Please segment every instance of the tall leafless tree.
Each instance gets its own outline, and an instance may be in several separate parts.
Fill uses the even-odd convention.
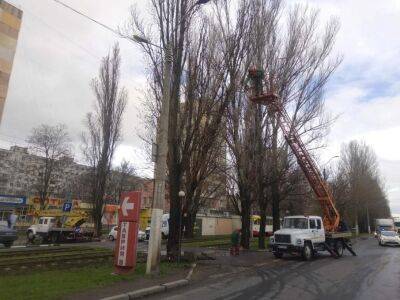
[[[203,60],[204,64],[214,63],[207,52],[212,50],[208,50],[200,43],[198,44],[200,51],[190,46],[192,40],[187,38],[194,35],[190,33],[191,24],[195,22],[194,16],[199,7],[197,0],[169,0],[161,1],[151,0],[150,7],[153,18],[151,22],[153,26],[146,26],[144,21],[139,18],[140,14],[136,9],[132,9],[132,16],[128,28],[128,35],[139,33],[165,49],[167,45],[171,45],[173,58],[170,98],[168,149],[168,177],[170,201],[170,221],[167,251],[170,256],[176,256],[178,250],[179,224],[178,220],[181,213],[180,200],[178,194],[181,189],[185,188],[183,181],[188,165],[193,164],[190,160],[190,151],[193,147],[193,140],[198,138],[191,135],[202,120],[201,115],[205,116],[206,108],[210,113],[210,108],[202,104],[194,105],[196,100],[203,103],[216,91],[212,90],[208,91],[206,85],[202,87],[196,84],[196,88],[190,87],[190,79],[182,74],[186,65],[193,76],[198,75],[203,77],[203,84],[210,86],[203,74],[199,74],[199,69],[195,67],[199,61],[199,55],[206,54],[209,61]],[[150,98],[146,105],[149,107],[146,123],[147,128],[154,131],[159,112],[162,94],[162,68],[164,53],[147,44],[143,44],[143,49],[150,68],[148,94]],[[210,156],[209,151],[213,142],[213,133],[221,122],[221,117],[217,116],[212,122],[212,126],[203,126],[204,130],[210,131],[210,138],[206,141],[211,144],[206,146],[201,150],[192,149],[204,158]],[[191,205],[195,188],[187,188],[189,202],[186,206],[188,214],[193,215],[196,205]],[[193,170],[198,173],[194,181],[194,185],[200,186],[206,171]],[[212,108],[215,113],[219,110],[218,106]],[[206,68],[200,72],[212,72]],[[206,36],[200,34],[200,41]],[[193,173],[186,176],[193,179]],[[212,80],[222,80],[218,76]],[[204,33],[205,27],[199,30]],[[185,89],[186,78],[188,82]]]
[[[27,141],[29,143],[30,149],[33,154],[38,155],[43,162],[39,164],[39,169],[33,187],[39,195],[41,208],[44,208],[46,200],[52,193],[56,185],[57,178],[62,170],[67,165],[65,164],[68,160],[63,159],[71,155],[70,148],[71,148],[69,136],[65,125],[61,124],[53,126],[43,124],[38,127],[33,129]]]
[[[367,231],[367,220],[372,225],[373,218],[381,218],[390,217],[390,210],[385,192],[380,176],[376,156],[372,148],[367,145],[363,142],[356,141],[352,141],[347,144],[343,145],[338,168],[333,181],[333,190],[339,211],[346,221],[357,228],[361,225],[362,230]]]
[[[227,0],[215,1],[207,17],[194,18],[193,14],[196,1],[187,0],[171,1],[154,1],[150,5],[154,17],[153,22],[156,26],[146,26],[136,10],[132,10],[132,16],[129,28],[130,34],[138,32],[165,48],[167,44],[172,44],[174,58],[170,110],[168,169],[171,202],[170,217],[170,234],[167,248],[169,253],[176,252],[179,228],[178,224],[180,209],[178,191],[184,187],[188,195],[185,210],[195,213],[199,197],[204,190],[205,179],[215,166],[201,163],[216,154],[218,135],[212,133],[222,124],[226,125],[228,152],[230,167],[226,175],[232,191],[231,198],[235,200],[242,217],[243,246],[248,247],[251,205],[256,202],[267,203],[272,197],[275,219],[275,230],[279,225],[279,204],[287,187],[283,183],[289,170],[293,170],[293,157],[279,132],[276,118],[271,112],[249,103],[244,91],[248,67],[254,65],[263,69],[275,86],[283,104],[290,114],[294,126],[306,140],[306,144],[311,145],[322,136],[328,123],[323,116],[323,87],[340,60],[329,59],[338,25],[333,19],[322,31],[318,30],[317,13],[307,8],[296,6],[289,10],[284,10],[281,1],[260,1],[240,0],[233,8]],[[154,129],[159,110],[162,92],[162,64],[163,54],[144,43],[143,48],[150,66],[149,89],[150,101],[146,103],[149,111],[146,122],[148,128]],[[225,109],[226,114],[218,122],[218,113],[222,115]],[[195,141],[207,141],[205,147]],[[284,13],[288,24],[280,18]],[[212,115],[208,120],[202,112]],[[193,31],[199,32],[194,39]],[[206,18],[210,24],[204,25]]]
[[[138,184],[138,181],[135,176],[135,170],[133,166],[126,160],[122,160],[119,166],[118,166],[111,171],[109,178],[107,191],[107,195],[112,197],[116,204],[120,202],[121,193],[127,191],[134,191]]]
[[[270,37],[264,51],[264,69],[268,75],[267,86],[273,85],[280,98],[282,105],[288,112],[291,119],[293,130],[297,130],[303,141],[309,149],[318,148],[317,142],[326,134],[330,121],[324,113],[323,93],[326,84],[333,72],[340,63],[341,58],[331,54],[338,29],[338,22],[334,19],[330,20],[321,30],[318,20],[318,12],[307,7],[296,5],[287,11],[288,23],[286,27],[286,33],[282,35],[282,25],[272,26],[273,31],[269,33]],[[280,165],[279,152],[290,158],[288,154],[289,147],[279,134],[279,130],[276,118],[273,114],[269,116],[272,135],[272,179],[271,184],[274,224],[274,230],[279,229],[279,204],[282,199],[282,185],[287,174],[288,169],[291,165],[290,161]],[[266,7],[257,11],[262,11],[267,7],[259,0],[260,5]]]
[[[112,53],[103,58],[100,68],[98,77],[94,78],[91,85],[96,97],[93,112],[87,114],[86,123],[87,131],[82,135],[83,145],[83,152],[91,168],[91,176],[92,180],[91,185],[92,192],[91,194],[93,206],[92,212],[95,225],[95,235],[101,236],[101,222],[107,181],[110,171],[112,159],[116,148],[121,138],[121,125],[123,113],[125,109],[127,100],[127,93],[125,89],[119,86],[120,74],[120,57],[118,43],[112,48]]]
[[[274,87],[284,108],[288,111],[293,130],[297,130],[308,148],[319,147],[317,143],[325,133],[330,123],[323,111],[323,92],[326,82],[340,62],[339,58],[330,55],[338,28],[337,20],[331,20],[322,31],[318,28],[318,13],[308,8],[297,5],[285,10],[279,1],[248,1],[242,0],[239,8],[247,5],[248,9],[250,31],[247,36],[248,49],[245,60],[248,64],[264,70],[266,77],[265,87]],[[256,201],[262,205],[261,210],[265,210],[267,206],[265,202],[272,200],[272,209],[274,220],[274,230],[279,229],[280,211],[280,203],[290,192],[286,184],[290,178],[297,178],[289,175],[295,171],[293,155],[279,130],[275,113],[248,103],[246,95],[232,101],[228,114],[228,142],[236,171],[235,175],[240,204],[248,203],[248,208]],[[244,240],[243,247],[248,245],[246,236],[249,225],[247,221],[242,223]],[[288,24],[283,24],[283,15],[288,19]],[[237,93],[243,88],[243,82]],[[229,22],[234,22],[236,15]],[[230,7],[227,14],[231,13]]]

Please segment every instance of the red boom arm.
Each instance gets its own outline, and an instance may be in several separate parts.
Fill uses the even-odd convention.
[[[278,123],[288,144],[295,155],[299,164],[315,194],[321,206],[323,214],[323,220],[324,226],[327,231],[337,231],[338,225],[339,227],[340,216],[334,204],[334,199],[332,194],[322,177],[314,161],[308,152],[295,129],[291,125],[291,121],[286,111],[279,101],[279,97],[271,91],[263,94],[262,88],[263,72],[259,70],[251,69],[249,72],[249,77],[253,82],[253,95],[249,97],[251,101],[258,104],[266,105],[268,108],[276,113]]]

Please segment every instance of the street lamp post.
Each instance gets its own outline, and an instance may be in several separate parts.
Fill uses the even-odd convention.
[[[182,229],[182,206],[183,200],[185,196],[185,192],[181,190],[178,194],[179,196],[180,202],[180,206],[179,223],[179,235],[178,246],[179,252],[177,260],[178,263],[180,263],[181,253],[181,247]]]
[[[325,166],[333,159],[341,157],[337,155],[336,155],[332,157],[327,161],[327,162],[322,165],[323,169],[323,177],[324,181],[327,181],[327,176]]]

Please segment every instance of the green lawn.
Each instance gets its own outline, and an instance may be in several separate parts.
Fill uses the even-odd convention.
[[[72,293],[109,285],[115,282],[126,280],[133,280],[140,276],[145,276],[145,264],[142,263],[137,265],[135,273],[121,276],[111,275],[113,268],[111,264],[95,266],[89,266],[73,269],[59,270],[37,271],[29,274],[11,275],[0,274],[0,299],[28,299],[32,300],[37,299],[58,299],[61,297]],[[161,263],[161,274],[165,274],[172,271],[176,268],[183,267],[170,263]]]

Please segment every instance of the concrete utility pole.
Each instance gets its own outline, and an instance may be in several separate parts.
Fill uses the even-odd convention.
[[[152,207],[151,225],[147,259],[146,274],[158,273],[161,251],[161,222],[164,209],[165,195],[165,184],[167,163],[168,143],[169,106],[170,100],[170,85],[171,75],[172,53],[170,42],[164,50],[163,98],[162,102],[161,113],[158,122],[157,135],[156,139],[157,149],[156,161],[154,171],[154,197]]]

